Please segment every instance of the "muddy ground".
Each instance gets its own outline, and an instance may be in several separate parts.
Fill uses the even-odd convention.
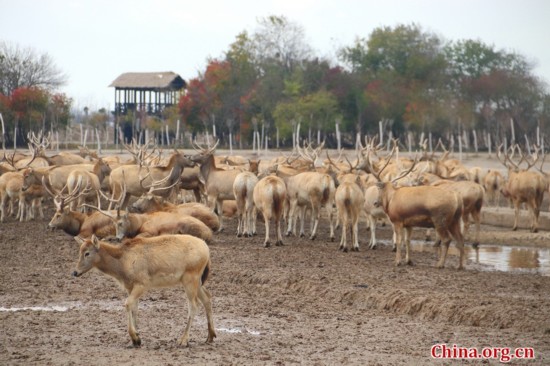
[[[79,252],[76,242],[67,234],[45,230],[53,211],[50,203],[44,220],[27,223],[16,222],[11,218],[0,226],[0,365],[207,365],[256,365],[295,364],[318,365],[350,364],[354,365],[499,364],[498,359],[458,361],[432,359],[430,351],[433,345],[442,344],[469,347],[533,347],[536,359],[527,361],[512,360],[511,364],[550,364],[550,276],[520,272],[501,272],[469,260],[464,271],[457,271],[458,257],[450,255],[445,269],[435,269],[436,255],[430,252],[412,252],[413,266],[396,267],[390,245],[382,245],[376,250],[367,250],[368,234],[365,223],[360,226],[360,252],[344,253],[337,250],[338,243],[328,241],[328,224],[323,220],[316,241],[294,237],[286,238],[284,247],[263,248],[264,225],[258,224],[259,235],[253,238],[235,238],[236,219],[228,219],[226,231],[217,235],[211,246],[212,272],[205,286],[211,291],[217,337],[212,345],[204,342],[207,336],[205,315],[202,308],[192,328],[190,348],[179,348],[176,343],[183,331],[187,312],[186,301],[181,289],[154,290],[142,297],[139,308],[138,324],[143,346],[134,350],[127,332],[124,306],[125,294],[112,279],[94,270],[79,278],[70,277]],[[504,228],[482,226],[481,244],[550,247],[550,231],[531,234],[525,230],[512,232]],[[467,165],[498,169],[498,160],[467,156]],[[388,227],[378,229],[378,237],[388,240],[392,236]],[[423,240],[424,230],[415,230],[414,237]]]
[[[47,220],[20,224],[12,219],[0,225],[0,365],[38,364],[43,365],[158,365],[205,364],[211,365],[276,364],[332,365],[337,364],[378,365],[453,364],[457,361],[434,361],[430,355],[431,346],[442,343],[470,347],[531,347],[535,349],[536,362],[512,360],[512,364],[550,364],[550,276],[492,271],[468,261],[465,271],[457,271],[457,256],[449,256],[446,269],[435,270],[436,254],[413,252],[414,266],[395,267],[392,249],[384,244],[375,250],[366,250],[368,233],[361,224],[361,252],[339,253],[337,243],[328,241],[328,228],[325,221],[316,241],[294,237],[286,238],[284,247],[263,248],[263,224],[258,225],[259,235],[253,238],[235,238],[235,219],[227,220],[227,229],[216,237],[211,247],[212,273],[205,286],[212,292],[217,337],[213,344],[205,344],[207,334],[204,310],[200,312],[192,329],[190,348],[180,348],[175,343],[183,331],[186,315],[186,302],[181,289],[154,290],[143,297],[139,307],[139,328],[143,343],[140,349],[133,349],[127,332],[124,308],[125,293],[109,278],[94,270],[79,278],[70,277],[78,253],[77,242],[62,232],[46,231]],[[509,244],[509,231],[483,226],[482,242]],[[535,234],[522,231],[514,233],[514,244],[526,244],[537,238],[540,245],[550,246],[547,233]],[[381,228],[378,235],[389,240],[389,228]],[[480,359],[465,364],[483,364]],[[489,364],[497,364],[498,360],[488,360]]]

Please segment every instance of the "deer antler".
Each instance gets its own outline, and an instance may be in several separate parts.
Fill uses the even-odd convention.
[[[143,183],[146,178],[151,176],[151,173],[150,169],[148,169],[148,173],[142,178],[140,174],[139,176],[140,181],[140,185],[144,190],[148,190],[148,193],[152,193],[155,191],[170,189],[172,188],[179,183],[179,180],[176,180],[172,185],[163,187],[159,187],[161,186],[168,182],[171,176],[174,169],[173,167],[170,172],[167,176],[160,180],[156,181],[152,180],[152,176],[151,178],[152,182],[152,184],[148,186],[147,187],[143,185]]]
[[[401,173],[395,178],[390,181],[393,183],[394,183],[399,180],[411,173],[415,167],[418,161],[418,157],[416,154],[413,163],[410,168],[405,171]]]
[[[91,187],[87,187],[83,190],[81,190],[82,181],[81,177],[77,182],[75,188],[72,193],[64,194],[63,193],[67,187],[66,183],[60,192],[55,192],[53,188],[47,184],[45,177],[43,175],[42,180],[42,184],[46,191],[52,196],[57,210],[61,210],[65,207],[70,203],[78,199],[82,196],[88,194],[92,189]]]

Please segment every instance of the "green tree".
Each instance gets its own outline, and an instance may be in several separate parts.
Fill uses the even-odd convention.
[[[523,56],[513,52],[498,50],[479,41],[464,40],[449,43],[444,50],[449,61],[449,69],[454,81],[452,85],[454,91],[469,111],[471,120],[479,121],[479,125],[501,138],[510,125],[512,118],[519,133],[528,133],[534,129],[538,123],[542,112],[541,108],[545,93],[545,85],[533,75],[533,64]]]

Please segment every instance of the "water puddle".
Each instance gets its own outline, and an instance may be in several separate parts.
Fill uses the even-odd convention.
[[[0,312],[10,312],[29,311],[33,311],[56,312],[65,312],[71,309],[71,307],[67,306],[51,305],[53,306],[48,306],[42,307],[38,306],[24,307],[10,307],[8,308],[4,307],[0,307]]]
[[[231,334],[249,334],[257,336],[261,335],[261,333],[260,332],[248,329],[232,328],[216,328],[217,331],[223,332]]]
[[[465,251],[467,263],[474,263],[480,265],[481,270],[495,270],[508,272],[527,273],[539,274],[545,276],[550,276],[550,249],[546,248],[490,245],[480,245],[477,250],[466,244]],[[414,241],[410,241],[412,250],[418,252],[425,252],[436,253],[436,248],[434,248],[432,242]],[[448,254],[458,256],[458,251],[454,246],[452,242]]]

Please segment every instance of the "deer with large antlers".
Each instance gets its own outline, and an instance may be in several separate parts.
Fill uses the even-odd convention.
[[[411,264],[410,255],[410,239],[413,227],[433,227],[438,234],[442,243],[440,257],[436,268],[443,268],[450,243],[453,237],[460,252],[459,269],[464,268],[464,240],[462,232],[462,219],[463,205],[462,200],[456,193],[436,187],[428,186],[404,187],[395,187],[394,183],[408,174],[414,169],[415,164],[390,182],[382,181],[380,177],[380,171],[376,171],[367,161],[368,169],[380,180],[377,184],[380,194],[379,198],[381,205],[391,221],[394,228],[396,245],[396,264],[401,265],[401,248],[403,241],[406,247],[405,264]]]
[[[214,146],[210,148],[202,148],[195,141],[194,148],[198,153],[189,157],[192,161],[200,165],[200,169],[201,175],[204,181],[208,205],[217,213],[220,220],[220,226],[219,231],[223,230],[222,214],[223,210],[222,205],[224,200],[235,200],[235,196],[233,190],[233,184],[237,175],[242,172],[239,170],[224,170],[217,167],[215,162],[214,155],[215,149],[219,143],[219,139]]]
[[[213,231],[217,231],[220,225],[218,216],[209,208],[204,204],[197,202],[190,202],[177,205],[167,201],[163,198],[148,192],[148,193],[142,196],[132,204],[131,208],[139,213],[150,213],[160,211],[171,212],[183,215],[193,216],[201,221]]]
[[[37,152],[33,150],[33,159],[27,162],[25,168],[17,168],[15,162],[15,152],[10,156],[4,156],[4,158],[12,169],[11,171],[7,171],[0,176],[0,222],[4,221],[5,217],[14,213],[14,208],[16,200],[19,199],[24,182],[24,177],[31,168],[27,168],[33,161],[36,156]],[[24,210],[24,201],[19,200],[18,212],[16,218],[21,218]]]
[[[105,169],[101,169],[100,164],[101,158],[96,164],[91,172],[85,169],[80,169],[78,168],[72,171],[69,175],[66,183],[69,195],[79,191],[80,190],[86,191],[86,194],[79,194],[78,200],[72,200],[70,209],[74,211],[88,201],[90,201],[99,205],[98,198],[98,193],[101,189],[101,182],[112,172],[108,165],[104,164]]]
[[[162,181],[162,185],[157,185],[158,195],[165,197],[169,197],[173,193],[171,188],[179,184],[180,177],[185,167],[194,167],[194,162],[189,159],[182,154],[176,151],[170,157],[166,166],[156,166],[122,165],[112,170],[110,177],[111,191],[114,197],[121,197],[121,208],[125,210],[131,196],[139,197],[143,194],[149,191],[154,182]],[[121,188],[126,186],[125,191]],[[167,188],[161,190],[158,188]],[[120,196],[124,193],[124,196]]]
[[[49,229],[60,229],[72,236],[78,236],[82,238],[89,238],[93,234],[100,238],[105,238],[116,234],[115,226],[112,220],[107,216],[99,212],[95,211],[89,214],[69,210],[69,206],[72,201],[78,200],[79,196],[88,193],[79,189],[74,191],[71,195],[61,192],[55,192],[44,179],[44,187],[53,198],[54,203],[56,210],[48,225]],[[116,211],[110,211],[110,214],[116,214]]]
[[[519,213],[521,203],[526,203],[531,217],[531,232],[538,232],[538,223],[540,210],[547,184],[544,176],[537,172],[528,170],[537,163],[539,156],[537,152],[535,159],[530,159],[524,155],[518,145],[511,147],[512,150],[518,149],[520,153],[521,158],[518,163],[514,163],[508,151],[502,153],[502,144],[497,149],[497,156],[502,164],[508,169],[508,179],[506,183],[502,188],[501,193],[507,198],[511,199],[515,212],[514,224],[511,230],[517,230],[518,225]],[[527,164],[526,169],[519,168],[524,160]]]
[[[97,176],[106,178],[111,170],[109,166],[104,163],[102,159],[98,159],[97,161],[91,164],[81,164],[60,166],[56,166],[41,168],[32,168],[28,170],[25,176],[25,185],[38,184],[42,184],[43,177],[49,185],[51,187],[56,191],[60,191],[67,188],[67,183],[69,176],[74,170],[91,172]]]
[[[121,203],[125,196],[126,196],[124,187],[118,199],[103,196],[117,207],[116,215],[108,211],[104,211],[98,206],[85,205],[98,211],[111,219],[115,226],[117,239],[121,240],[126,237],[148,237],[169,234],[187,234],[195,236],[209,242],[212,240],[212,230],[201,221],[192,216],[186,215],[182,215],[177,212],[166,212],[160,211],[149,213],[139,214],[126,212],[122,214],[120,210]]]

